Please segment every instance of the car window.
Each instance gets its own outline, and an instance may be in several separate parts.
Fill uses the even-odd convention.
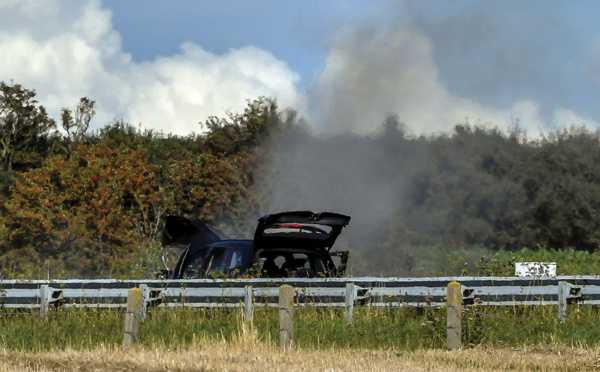
[[[182,274],[182,279],[189,279],[200,278],[205,255],[206,252],[202,252],[191,257],[188,261],[186,266]]]
[[[293,262],[292,266],[294,270],[305,269],[311,269],[310,261],[307,255],[302,253],[294,253],[293,256]]]
[[[236,270],[242,272],[246,270],[249,264],[250,256],[249,258],[250,252],[247,248],[239,247],[232,247],[232,255],[229,264],[229,272]]]
[[[260,268],[260,272],[261,276],[274,278],[279,277],[285,277],[289,276],[289,272],[288,257],[282,253],[271,252],[267,255],[259,257]]]
[[[303,253],[293,253],[293,261],[292,270],[311,270],[317,273],[320,272],[325,272],[326,270],[324,263],[320,256],[313,254],[311,255]]]
[[[228,268],[231,272],[231,270],[240,269],[241,267],[242,257],[239,251],[233,250],[231,258]]]
[[[320,255],[307,252],[286,252],[270,250],[268,251],[263,251],[259,259],[261,274],[266,277],[316,277],[321,273],[327,273],[327,269],[325,263]]]
[[[206,257],[206,268],[205,272],[208,276],[213,273],[225,273],[228,265],[227,256],[227,249],[224,247],[216,247],[211,250],[210,254]]]

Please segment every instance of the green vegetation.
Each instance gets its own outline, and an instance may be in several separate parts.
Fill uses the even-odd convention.
[[[585,251],[549,249],[540,245],[536,249],[523,248],[515,251],[495,251],[488,249],[479,249],[475,248],[467,249],[462,248],[447,252],[444,256],[439,253],[445,251],[440,247],[424,247],[417,250],[411,259],[428,265],[411,268],[412,272],[420,276],[515,276],[515,262],[555,262],[557,266],[557,275],[597,275],[600,267],[600,251],[591,252]]]
[[[356,309],[354,321],[345,325],[343,309],[295,309],[295,342],[303,348],[336,349],[353,348],[412,350],[438,348],[446,348],[445,308],[401,309],[363,307]],[[463,345],[467,347],[482,346],[513,347],[555,345],[594,347],[600,344],[600,330],[597,326],[598,310],[594,306],[569,306],[568,322],[563,324],[558,321],[556,306],[512,307],[473,307],[463,313]],[[43,351],[69,348],[78,349],[93,349],[101,345],[108,347],[119,347],[123,341],[124,310],[113,311],[94,309],[60,309],[50,314],[44,321],[34,313],[12,313],[5,309],[0,316],[0,347],[11,350]],[[241,312],[236,309],[230,311],[203,309],[151,309],[145,322],[140,325],[140,344],[151,347],[158,345],[170,348],[179,348],[205,338],[215,340],[230,340],[251,327],[260,341],[277,345],[279,341],[278,312],[273,309],[257,309],[252,325],[243,323]]]

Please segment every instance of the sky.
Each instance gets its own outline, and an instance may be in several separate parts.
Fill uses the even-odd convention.
[[[509,128],[517,122],[533,138],[554,128],[584,125],[593,130],[600,126],[600,5],[598,1],[516,0],[493,1],[471,0],[424,1],[420,0],[293,1],[279,0],[250,1],[234,0],[209,1],[105,0],[0,0],[0,81],[18,83],[37,92],[37,99],[57,120],[63,107],[74,108],[84,95],[95,101],[97,113],[92,122],[92,130],[120,120],[145,128],[180,135],[202,132],[205,120],[211,116],[226,117],[229,112],[241,112],[248,101],[264,96],[276,99],[280,108],[296,110],[316,133],[348,132],[365,135],[379,131],[387,115],[396,114],[412,134],[450,133],[456,124],[467,123]]]

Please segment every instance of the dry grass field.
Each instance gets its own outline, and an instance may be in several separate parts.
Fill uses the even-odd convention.
[[[420,315],[412,310],[363,309],[352,324],[346,325],[339,311],[298,311],[296,335],[299,347],[286,353],[278,347],[278,312],[265,312],[255,316],[256,320],[248,326],[237,312],[176,311],[151,314],[144,324],[140,334],[140,345],[128,351],[121,350],[123,314],[118,312],[98,312],[91,310],[68,310],[44,320],[30,314],[0,318],[0,372],[19,371],[328,371],[600,371],[600,346],[598,342],[597,307],[571,308],[569,325],[558,322],[555,309],[537,307],[524,309],[516,315],[503,308],[489,310],[490,317],[466,316],[463,345],[468,345],[466,349],[450,352],[444,350],[446,331],[443,310],[431,309]],[[437,326],[429,326],[426,319],[431,319]]]
[[[450,352],[443,350],[423,350],[415,351],[336,349],[321,350],[300,349],[284,352],[272,343],[259,342],[253,332],[246,332],[232,340],[227,341],[201,340],[179,350],[158,346],[151,348],[137,348],[126,351],[101,346],[92,350],[59,350],[47,352],[0,351],[0,372],[27,371],[328,371],[531,371],[600,371],[600,349],[570,348],[558,346],[527,348],[477,348]]]

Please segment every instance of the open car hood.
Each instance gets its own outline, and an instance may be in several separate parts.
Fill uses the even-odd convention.
[[[186,218],[177,216],[167,216],[165,222],[165,226],[163,230],[162,241],[163,245],[170,245],[175,244],[187,246],[188,245],[199,248],[214,242],[221,241],[222,239],[218,234],[208,227],[205,223],[200,220],[190,220]]]
[[[349,224],[351,217],[337,213],[329,212],[325,212],[317,213],[309,211],[293,211],[267,215],[262,217],[258,221],[258,225],[254,237],[254,243],[256,248],[262,248],[266,249],[271,248],[323,248],[329,250],[344,227]]]

